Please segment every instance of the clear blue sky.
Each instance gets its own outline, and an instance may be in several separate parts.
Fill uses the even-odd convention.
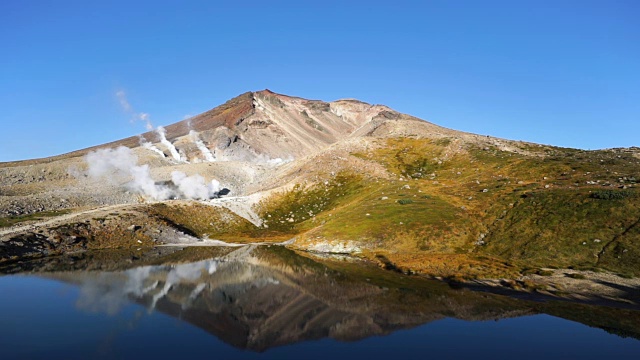
[[[142,122],[131,124],[115,93],[124,90],[134,111],[149,113],[154,125],[166,125],[217,106],[243,92],[268,88],[279,93],[329,101],[347,97],[385,105],[450,128],[518,140],[589,149],[640,145],[640,0],[523,1],[276,1],[34,1],[0,0],[0,161],[50,156],[130,136],[145,131]]]

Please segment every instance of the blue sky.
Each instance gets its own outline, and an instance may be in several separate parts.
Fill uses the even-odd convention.
[[[453,129],[548,144],[589,149],[640,145],[640,1],[542,1],[313,1],[23,1],[0,1],[0,161],[50,156],[138,134],[145,130],[142,122],[130,123],[131,116],[121,108],[116,93],[123,90],[135,112],[147,112],[155,125],[166,125],[217,106],[243,92],[268,88],[279,93],[329,101],[347,97],[390,106],[395,109]]]

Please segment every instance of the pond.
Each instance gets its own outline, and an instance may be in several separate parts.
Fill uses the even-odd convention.
[[[240,248],[145,250],[140,254],[107,252],[79,254],[20,264],[3,270],[14,274],[0,277],[0,347],[3,359],[24,358],[172,358],[195,355],[216,358],[260,359],[421,358],[573,358],[640,357],[640,311],[555,301],[534,302],[483,292],[452,288],[445,283],[406,276],[354,261],[337,261],[304,256],[279,247],[247,247]]]

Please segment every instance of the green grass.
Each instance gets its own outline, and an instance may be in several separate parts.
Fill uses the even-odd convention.
[[[455,221],[459,210],[439,198],[426,199],[412,196],[418,193],[415,189],[404,196],[411,196],[411,199],[398,199],[400,190],[407,193],[408,189],[401,189],[402,184],[388,183],[369,183],[357,193],[334,210],[320,215],[317,219],[320,223],[318,227],[312,231],[313,235],[328,239],[351,240],[361,241],[383,247],[394,245],[398,249],[414,250],[428,242],[436,243],[453,233],[449,223]],[[386,200],[381,199],[388,196]]]
[[[608,270],[636,274],[640,272],[640,227],[636,223],[640,217],[640,205],[636,200],[638,191],[634,188],[621,190],[610,187],[622,183],[634,184],[640,172],[640,160],[630,155],[611,151],[587,151],[547,147],[533,147],[527,150],[545,153],[539,158],[502,151],[494,147],[467,147],[466,151],[450,154],[442,161],[446,143],[429,140],[407,139],[391,139],[369,159],[382,164],[392,172],[404,176],[419,172],[418,181],[411,181],[411,189],[418,188],[450,206],[449,211],[464,206],[465,212],[440,222],[442,231],[455,231],[466,235],[467,241],[464,245],[460,236],[428,236],[438,243],[447,242],[449,246],[438,246],[439,250],[458,252],[473,249],[471,243],[476,241],[480,233],[486,234],[485,245],[474,249],[477,253],[495,256],[524,266],[591,267],[597,266]],[[422,234],[410,233],[418,243]],[[435,247],[423,246],[417,250],[427,251]],[[411,204],[412,210],[428,212],[426,208],[414,208]],[[421,223],[428,225],[429,220],[420,218]],[[599,255],[606,243],[609,248]],[[426,196],[420,193],[418,200]]]
[[[640,161],[632,156],[610,151],[591,151],[522,145],[525,149],[545,156],[528,156],[500,150],[491,146],[466,146],[462,151],[454,152],[449,148],[456,144],[449,139],[389,139],[374,152],[355,154],[361,159],[378,162],[404,182],[380,180],[371,196],[363,194],[351,204],[336,210],[332,217],[322,216],[324,224],[311,232],[310,237],[359,240],[375,243],[379,248],[403,252],[425,253],[465,253],[470,251],[500,258],[521,266],[592,267],[597,266],[608,270],[634,273],[640,270],[639,227],[628,229],[640,218],[635,189],[620,190],[610,188],[622,181],[633,183],[640,172]],[[616,239],[603,254],[598,255],[611,239]],[[476,246],[480,235],[484,233],[482,246]],[[385,203],[379,200],[382,195],[390,199]],[[410,184],[410,190],[403,188],[404,184]]]
[[[559,268],[602,269],[619,273],[640,275],[640,208],[636,188],[616,189],[621,184],[634,184],[640,173],[640,160],[630,155],[613,151],[587,151],[521,144],[522,149],[540,156],[530,156],[504,151],[492,146],[466,145],[449,138],[437,140],[405,138],[384,140],[373,150],[352,154],[360,160],[377,163],[387,169],[390,177],[377,177],[345,170],[325,181],[309,185],[299,184],[263,200],[256,209],[267,226],[258,228],[243,220],[221,221],[220,216],[229,218],[222,209],[196,207],[156,208],[156,215],[185,227],[197,234],[225,239],[287,239],[295,236],[303,242],[328,241],[356,241],[366,249],[364,256],[374,259],[381,254],[404,270],[418,269],[443,275],[482,277],[483,272],[492,276],[522,269]],[[538,275],[549,276],[551,272],[539,270]]]
[[[315,225],[317,215],[334,209],[352,200],[364,186],[362,176],[344,172],[338,174],[331,180],[306,188],[299,184],[294,186],[291,190],[275,194],[261,202],[259,206],[259,214],[268,227],[269,231],[274,231],[284,233],[296,234],[308,229]]]
[[[63,215],[68,213],[72,210],[68,210],[56,210],[40,212],[26,215],[14,216],[0,218],[0,227],[7,227],[16,225],[23,222],[32,221],[37,221],[44,220],[47,218]]]
[[[591,198],[588,190],[556,189],[532,193],[518,203],[500,221],[496,222],[486,239],[487,245],[481,251],[497,256],[535,266],[595,266],[598,261],[598,255],[608,241],[623,233],[640,218],[640,204],[629,198],[613,202],[603,201]]]
[[[599,190],[593,191],[590,195],[591,198],[605,200],[620,200],[624,199],[628,197],[635,196],[635,192],[627,190],[619,190],[607,189],[605,190]]]
[[[198,237],[203,237],[207,236],[213,239],[232,240],[239,240],[244,237],[251,237],[252,232],[255,228],[251,223],[228,210],[224,208],[209,206],[196,203],[188,204],[158,203],[150,206],[147,211],[151,216],[155,217],[172,226],[182,228],[183,232],[190,233]]]

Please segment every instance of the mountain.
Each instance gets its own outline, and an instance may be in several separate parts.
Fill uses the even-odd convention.
[[[382,106],[349,99],[327,102],[291,97],[266,90],[243,94],[216,108],[158,130],[96,147],[49,158],[0,164],[0,240],[0,259],[13,262],[24,257],[94,248],[151,246],[160,242],[179,241],[166,234],[187,234],[190,240],[215,239],[236,242],[287,241],[287,247],[304,251],[350,254],[370,259],[386,269],[445,277],[476,278],[518,277],[527,272],[544,273],[548,267],[612,272],[632,276],[640,274],[640,206],[637,183],[640,173],[640,148],[626,148],[589,151],[556,147],[471,134],[444,128]]]
[[[406,290],[407,283],[389,281],[380,270],[368,269],[369,274],[379,279],[373,283],[364,280],[361,275],[332,269],[324,265],[288,252],[265,248],[247,249],[243,248],[220,257],[204,261],[158,266],[142,266],[116,272],[61,272],[45,273],[40,276],[77,284],[84,295],[77,302],[85,308],[113,313],[128,300],[142,304],[150,311],[160,311],[200,327],[231,345],[257,351],[301,341],[330,337],[344,341],[351,341],[375,335],[381,335],[451,316],[475,320],[496,320],[500,318],[534,314],[533,310],[513,300],[467,292],[453,291],[445,284],[421,281],[414,281],[415,290]]]
[[[266,156],[272,158],[287,158],[304,156],[323,150],[329,145],[350,138],[388,133],[388,129],[376,130],[390,120],[420,121],[420,120],[397,112],[383,105],[372,105],[356,100],[348,99],[329,102],[310,100],[273,93],[269,90],[245,93],[211,110],[165,127],[167,137],[189,160],[202,159],[202,155],[189,135],[190,131],[196,131],[211,150],[223,160],[250,160],[257,156]],[[140,135],[50,158],[32,161],[30,163],[48,162],[54,159],[76,157],[99,148],[120,146],[135,147],[140,146],[141,140],[159,144],[161,139],[157,131],[150,131]],[[440,133],[448,131],[430,123],[427,130]],[[163,149],[166,156],[170,155],[167,149]],[[429,124],[422,121],[423,125]]]
[[[100,271],[71,271],[39,272],[39,276],[77,285],[80,289],[76,304],[80,309],[115,314],[130,301],[145,306],[147,312],[158,311],[199,327],[227,343],[239,348],[262,352],[272,347],[328,337],[342,341],[352,341],[376,335],[380,336],[447,318],[463,319],[467,321],[485,321],[547,313],[597,327],[626,336],[639,337],[638,311],[574,304],[573,311],[560,304],[525,301],[486,293],[453,289],[442,282],[399,276],[359,262],[347,263],[300,256],[289,250],[271,246],[238,248],[211,255],[207,260],[189,261],[185,250],[175,253],[178,257],[161,265],[144,265],[144,258],[128,264],[125,270],[112,268],[117,259],[110,258],[106,269],[100,265]],[[100,262],[94,259],[92,269]]]

